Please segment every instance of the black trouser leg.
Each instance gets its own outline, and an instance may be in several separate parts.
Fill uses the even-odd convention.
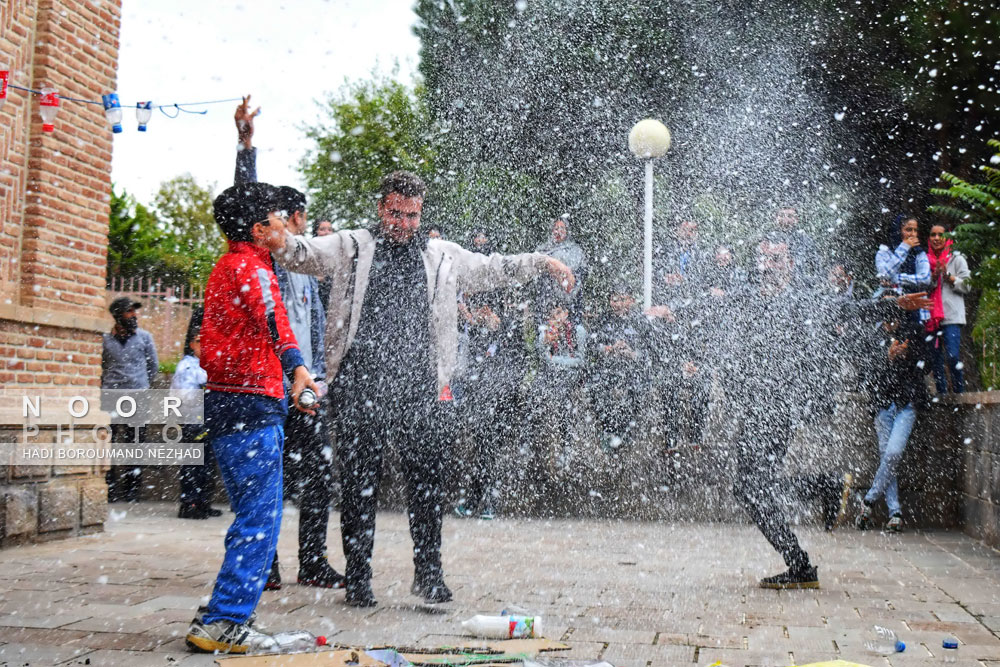
[[[476,403],[480,408],[474,422],[471,434],[476,447],[476,461],[470,486],[469,503],[470,508],[480,512],[493,508],[493,496],[495,488],[498,460],[505,450],[513,446],[513,434],[515,426],[516,410],[516,397],[510,397],[505,401],[501,396],[494,396]]]
[[[443,580],[441,560],[441,536],[444,496],[443,487],[446,447],[449,435],[441,423],[434,423],[433,412],[431,418],[414,420],[400,430],[400,438],[397,444],[407,480],[409,525],[413,544],[415,572],[419,581],[435,583]]]
[[[319,411],[316,417],[300,412],[292,406],[285,424],[285,460],[295,460],[295,466],[288,466],[295,476],[290,480],[293,493],[298,497],[299,517],[299,547],[298,554],[300,567],[320,560],[325,556],[332,489],[332,452],[323,418],[325,411]]]
[[[373,550],[379,482],[381,474],[383,442],[386,434],[369,421],[362,422],[355,411],[337,412],[337,452],[341,467],[341,526],[343,549],[346,561],[346,574],[348,590],[369,585],[372,577],[371,559]]]
[[[108,496],[109,502],[127,501],[132,502],[139,500],[141,487],[141,468],[136,465],[112,465],[106,474],[106,482],[108,486]],[[130,444],[141,443],[145,441],[145,427],[133,427],[126,424],[111,424],[111,442],[118,444]]]
[[[203,464],[199,466],[191,465],[180,466],[179,476],[180,486],[180,505],[192,505],[206,510],[210,507],[215,491],[215,477],[214,473],[216,464],[214,453],[208,440],[204,439],[200,441],[203,446]],[[196,442],[196,438],[202,434],[204,427],[197,425],[187,425],[182,428],[183,442]]]
[[[750,419],[745,425],[738,445],[737,478],[734,492],[758,528],[774,549],[780,553],[789,567],[800,569],[810,566],[808,554],[802,549],[788,522],[784,509],[779,487],[782,481],[778,475],[791,435],[791,429],[786,420],[776,419],[770,423],[765,419]]]

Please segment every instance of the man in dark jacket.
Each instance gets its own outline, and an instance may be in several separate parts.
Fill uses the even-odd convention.
[[[344,588],[344,578],[327,561],[327,534],[333,483],[333,449],[329,441],[325,406],[320,405],[314,415],[295,410],[289,412],[285,425],[285,442],[283,460],[286,495],[296,498],[300,513],[299,523],[298,584],[325,588]],[[300,347],[304,363],[316,381],[325,378],[324,338],[325,312],[316,277],[287,271],[277,264],[273,265],[291,328]],[[235,176],[236,184],[256,183],[256,150],[252,144],[255,112],[249,112],[247,97],[237,109],[235,117],[239,139]],[[293,188],[284,186],[277,189],[278,204],[288,217],[286,227],[292,234],[302,235],[307,227],[305,195]],[[279,560],[276,553],[266,586],[267,591],[281,589]]]
[[[114,300],[108,308],[115,321],[112,332],[103,334],[101,388],[113,390],[136,389],[149,389],[158,371],[158,358],[151,333],[138,327],[138,310],[143,304],[129,297],[122,296]],[[129,501],[134,502],[139,499],[141,468],[134,466],[112,465],[106,475],[109,502]],[[144,440],[145,428],[141,427],[137,430],[127,424],[112,424],[112,443],[128,443]]]

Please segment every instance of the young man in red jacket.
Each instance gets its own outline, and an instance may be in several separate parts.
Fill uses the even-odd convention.
[[[253,628],[253,613],[261,595],[275,553],[282,514],[282,461],[283,425],[289,408],[281,374],[286,373],[292,382],[291,395],[298,410],[298,395],[306,387],[316,391],[291,329],[271,260],[271,253],[283,247],[285,229],[275,187],[261,183],[251,183],[227,188],[214,202],[214,216],[229,242],[229,251],[218,260],[206,286],[201,364],[208,376],[205,410],[206,426],[235,515],[225,539],[226,554],[209,603],[193,621],[186,638],[188,646],[194,651],[243,653],[277,648],[272,637]]]

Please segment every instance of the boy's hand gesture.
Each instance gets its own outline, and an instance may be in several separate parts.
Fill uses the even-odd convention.
[[[242,103],[238,106],[234,116],[235,123],[238,131],[238,139],[245,149],[252,149],[252,139],[254,132],[254,119],[260,112],[260,106],[252,112],[249,111],[249,104],[251,96],[247,95],[243,99]]]
[[[291,392],[295,407],[301,412],[314,416],[316,413],[315,409],[302,407],[299,403],[299,397],[303,389],[308,388],[314,392],[318,398],[321,394],[319,388],[315,383],[306,367],[300,365],[295,368],[294,373],[294,377]]]

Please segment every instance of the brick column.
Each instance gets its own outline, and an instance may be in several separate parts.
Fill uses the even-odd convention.
[[[37,97],[12,89],[0,114],[0,384],[10,393],[25,384],[99,386],[101,345],[100,333],[110,328],[105,287],[112,137],[101,106],[62,101],[54,133],[42,133]],[[120,25],[120,0],[5,0],[0,3],[0,52],[11,70],[11,83],[36,89],[50,85],[62,96],[94,100],[115,89]],[[106,491],[100,466],[12,466],[0,460],[0,546],[22,541],[66,536],[101,528],[106,512]],[[17,442],[21,436],[21,423],[0,423],[0,442]]]

